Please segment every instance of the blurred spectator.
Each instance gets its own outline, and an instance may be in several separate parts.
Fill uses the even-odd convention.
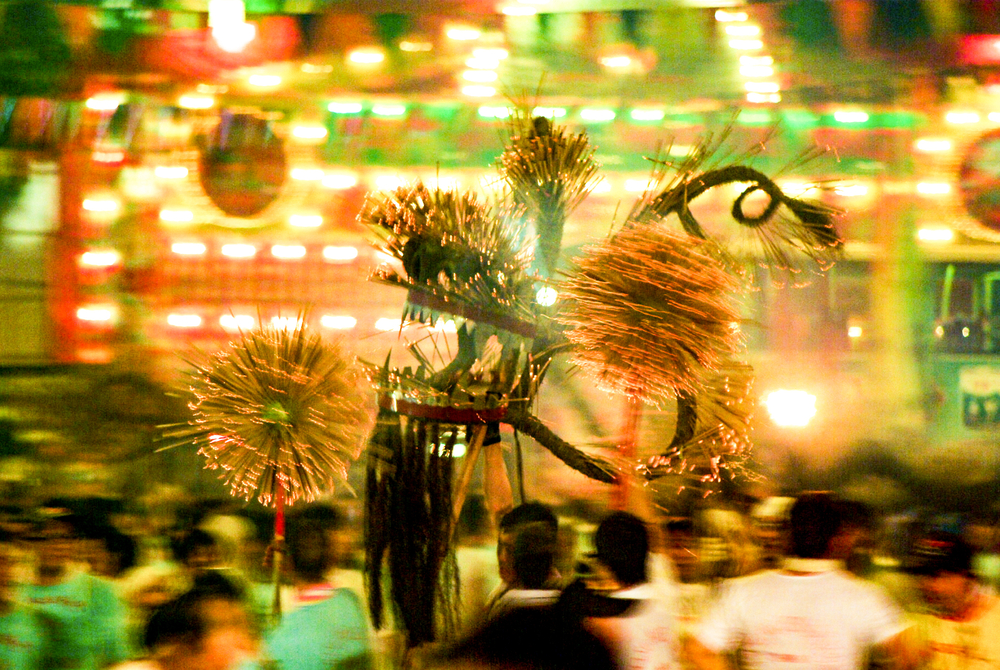
[[[491,612],[494,605],[511,586],[515,578],[513,559],[514,544],[519,533],[529,527],[538,528],[550,535],[554,546],[558,533],[558,519],[549,507],[539,502],[527,502],[517,506],[502,516],[499,522],[497,548],[497,560],[499,575],[501,582],[490,598],[487,607],[487,616]],[[553,570],[546,585],[551,588],[558,588],[562,577]]]
[[[957,535],[945,532],[934,532],[916,541],[907,569],[918,578],[921,590],[932,612],[920,617],[920,656],[925,668],[932,670],[945,670],[953,668],[983,669],[1000,667],[1000,600],[980,584],[972,572],[973,548]]]
[[[327,579],[337,561],[336,537],[331,534],[331,526],[322,509],[308,508],[288,520],[287,548],[296,591],[297,607],[283,614],[278,626],[266,636],[266,655],[280,670],[367,670],[374,667],[370,628],[358,595],[350,589],[336,586]]]
[[[679,647],[671,594],[666,593],[651,581],[649,573],[650,553],[650,538],[645,522],[628,512],[614,512],[599,524],[594,536],[593,575],[586,579],[586,589],[580,589],[579,582],[567,588],[560,604],[583,616],[584,625],[606,643],[616,656],[618,666],[624,670],[665,670],[677,668]]]
[[[79,555],[79,520],[73,515],[51,510],[47,519],[38,523],[30,538],[34,541],[36,560],[35,582],[24,587],[26,601],[53,618],[57,626],[57,634],[62,642],[67,668],[73,670],[94,670],[128,658],[129,652],[125,626],[125,609],[110,582],[85,572],[74,561]]]
[[[45,612],[24,606],[16,600],[14,576],[15,549],[12,537],[0,530],[0,667],[4,670],[39,670],[60,667],[64,664],[60,656],[64,648],[57,636],[55,621]]]
[[[180,596],[155,609],[146,627],[143,642],[148,655],[145,660],[135,661],[116,666],[115,670],[235,670],[256,657],[258,642],[239,594],[229,582],[210,572],[196,579],[194,587]]]
[[[514,541],[512,556],[512,579],[507,590],[496,602],[491,611],[491,616],[496,616],[513,609],[551,605],[557,601],[560,591],[551,587],[551,578],[556,550],[555,541],[550,529],[542,526],[530,526],[521,530]]]
[[[726,656],[738,651],[742,667],[757,670],[796,668],[823,668],[829,670],[857,670],[863,667],[873,647],[883,648],[890,658],[906,667],[908,658],[903,634],[906,628],[901,611],[883,592],[847,573],[832,555],[832,541],[840,529],[840,509],[830,494],[806,493],[797,497],[789,513],[789,537],[790,555],[783,563],[783,567],[732,580],[723,584],[718,601],[713,604],[686,645],[691,660],[698,668],[715,670],[731,666]]]

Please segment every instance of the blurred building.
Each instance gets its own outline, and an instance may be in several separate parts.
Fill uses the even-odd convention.
[[[782,184],[842,209],[846,260],[807,288],[774,288],[764,277],[748,304],[748,334],[761,390],[801,390],[816,403],[816,419],[794,432],[761,414],[760,440],[781,446],[807,442],[826,454],[863,439],[885,439],[911,431],[944,442],[989,441],[1000,421],[1000,2],[832,0],[745,3],[695,0],[455,0],[363,3],[346,0],[96,0],[92,2],[7,2],[0,30],[0,366],[129,365],[166,379],[181,366],[176,352],[217,346],[242,328],[306,315],[318,329],[350,338],[364,354],[378,355],[399,329],[403,296],[366,279],[380,259],[355,219],[368,191],[419,179],[433,185],[490,190],[512,100],[589,134],[606,178],[566,229],[568,251],[606,233],[649,182],[653,158],[680,159],[706,138],[727,134],[723,150],[748,158]],[[704,220],[725,220],[733,194],[716,193],[697,202]],[[611,434],[618,418],[598,414],[590,423]],[[662,426],[653,415],[648,441]]]

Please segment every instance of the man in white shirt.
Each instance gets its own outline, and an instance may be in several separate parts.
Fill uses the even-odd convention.
[[[690,659],[700,670],[720,670],[733,667],[728,656],[737,652],[742,658],[741,666],[753,670],[790,670],[794,669],[859,670],[865,667],[869,654],[878,647],[899,667],[909,667],[911,662],[904,639],[906,627],[901,611],[883,592],[847,573],[840,562],[831,559],[831,542],[840,528],[839,510],[835,500],[826,493],[805,493],[798,497],[790,512],[790,555],[779,568],[732,580],[723,585],[719,598],[696,628],[686,647]]]

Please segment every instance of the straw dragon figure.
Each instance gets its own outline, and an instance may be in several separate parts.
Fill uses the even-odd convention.
[[[785,271],[798,271],[804,264],[825,267],[840,247],[828,207],[788,196],[768,177],[748,165],[715,165],[711,161],[725,137],[709,138],[677,165],[654,161],[654,186],[639,198],[622,224],[607,239],[589,247],[564,270],[559,267],[564,222],[601,179],[588,138],[517,108],[508,120],[509,141],[497,164],[504,193],[490,205],[473,193],[431,189],[419,182],[369,195],[359,219],[378,235],[378,248],[396,261],[379,268],[372,279],[407,289],[403,318],[430,328],[452,320],[457,330],[457,353],[442,366],[435,361],[446,347],[435,340],[409,343],[415,366],[370,365],[381,411],[369,445],[366,512],[366,578],[373,622],[383,624],[383,568],[387,565],[391,600],[410,647],[436,639],[456,594],[447,558],[463,485],[454,486],[451,453],[461,432],[467,434],[467,469],[484,443],[499,441],[498,423],[506,423],[590,478],[611,484],[627,467],[648,477],[681,472],[708,479],[748,456],[751,370],[736,359],[740,349],[738,292],[744,282],[741,267],[748,259]],[[530,411],[550,362],[564,353],[595,378],[598,384],[631,400],[634,413],[641,404],[677,403],[676,432],[664,454],[647,463],[621,463],[599,458],[563,440]],[[717,186],[735,183],[747,185],[731,206],[740,245],[711,239],[690,211],[690,202]],[[746,213],[753,195],[767,199],[759,214]],[[560,297],[554,306],[541,298],[554,288]]]

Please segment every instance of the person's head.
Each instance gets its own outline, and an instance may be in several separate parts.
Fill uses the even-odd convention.
[[[466,499],[462,507],[458,522],[458,538],[460,542],[478,543],[488,538],[490,527],[489,515],[484,498],[481,494],[470,494]]]
[[[876,532],[876,514],[871,507],[859,501],[843,500],[838,503],[841,518],[840,529],[831,543],[830,553],[833,558],[843,560],[850,571],[860,575],[869,567],[871,557],[870,555]]]
[[[53,575],[62,573],[70,562],[78,558],[79,536],[77,519],[72,515],[67,513],[53,516],[48,516],[37,522],[27,539],[33,540],[33,545],[37,570],[43,575]]]
[[[336,541],[329,536],[332,531],[331,521],[316,513],[303,512],[294,516],[289,519],[286,541],[287,547],[296,581],[305,584],[317,584],[325,581],[328,571],[336,565]]]
[[[797,497],[789,512],[790,551],[793,556],[806,559],[829,558],[833,539],[839,531],[841,523],[841,515],[839,505],[830,493],[824,492],[805,492]]]
[[[508,584],[514,582],[513,555],[514,543],[519,532],[525,528],[532,527],[544,529],[549,531],[554,542],[558,532],[558,522],[557,518],[550,508],[543,504],[536,502],[527,502],[515,507],[501,518],[499,524],[499,535],[497,547],[498,566],[501,579]]]
[[[916,541],[907,560],[906,570],[917,577],[922,594],[929,604],[945,615],[960,614],[969,603],[970,597],[974,592],[975,578],[972,572],[972,562],[973,550],[967,542],[956,534],[940,531],[927,534]]]
[[[235,589],[225,586],[221,581],[197,579],[194,587],[175,599],[155,609],[147,623],[143,639],[143,643],[150,655],[168,670],[178,669],[191,670],[231,670],[256,654],[257,640],[246,611]]]
[[[185,533],[176,544],[175,554],[178,561],[191,571],[197,573],[202,571],[219,567],[221,555],[218,543],[214,536],[206,531],[196,528]]]
[[[695,533],[693,520],[689,518],[670,519],[664,526],[666,534],[667,551],[677,571],[678,577],[682,583],[691,583],[697,581],[700,565],[700,558],[697,551],[698,539]]]
[[[552,572],[556,548],[555,539],[548,528],[540,526],[529,526],[518,533],[513,546],[512,566],[514,574],[514,578],[511,584],[519,588],[532,589],[543,589]]]
[[[603,520],[596,529],[594,537],[595,555],[599,562],[608,569],[621,587],[631,586],[647,581],[647,562],[649,550],[649,536],[645,523],[637,517],[627,512],[614,512]]]

